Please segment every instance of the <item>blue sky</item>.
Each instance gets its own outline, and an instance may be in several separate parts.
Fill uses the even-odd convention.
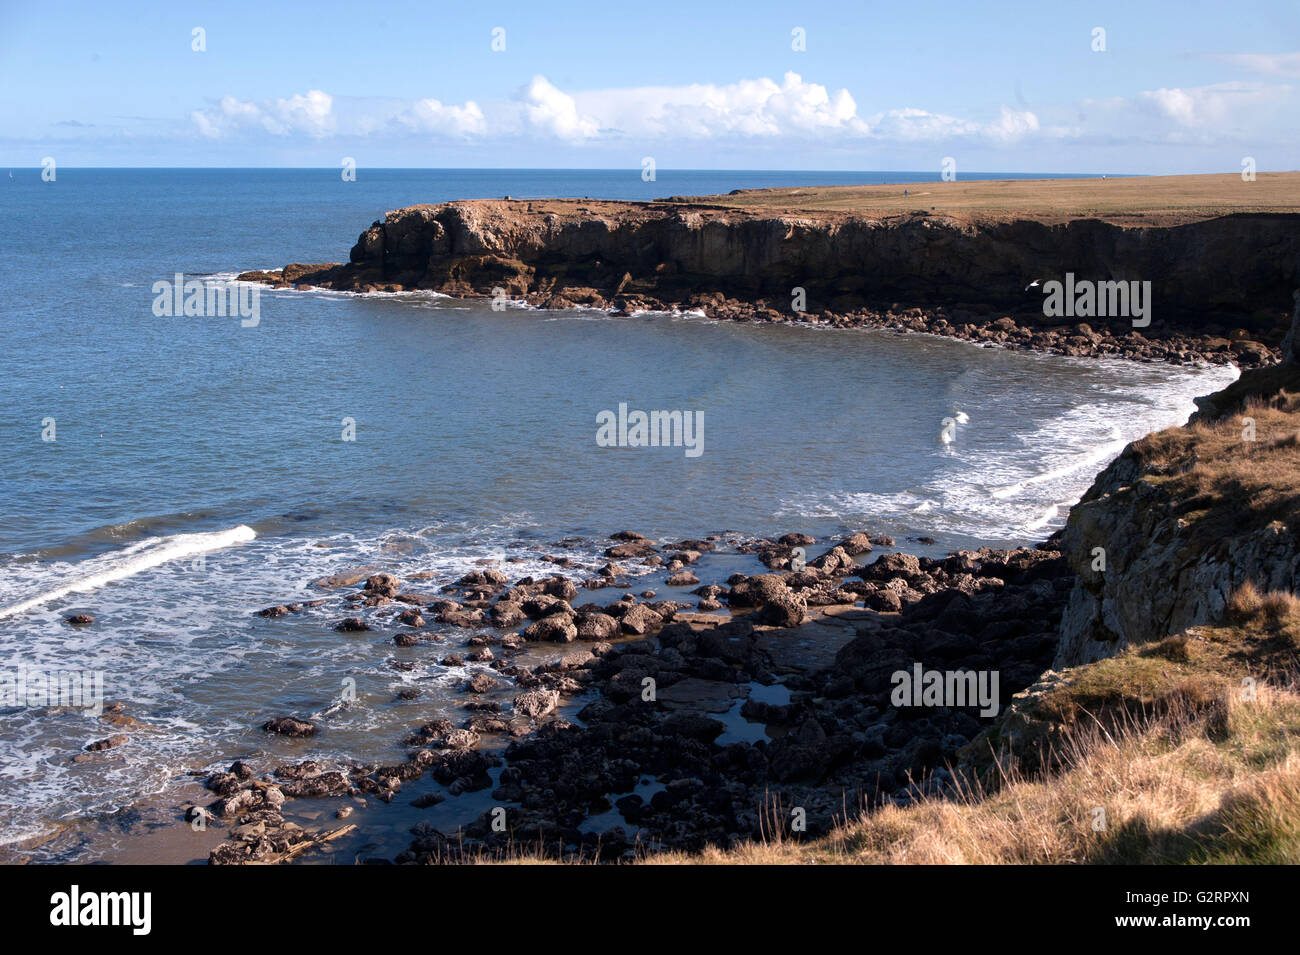
[[[933,170],[949,155],[967,171],[1156,173],[1238,171],[1244,156],[1254,156],[1260,170],[1300,169],[1300,2],[1259,2],[989,3],[949,2],[763,3],[652,2],[452,3],[5,3],[0,10],[0,166],[37,166],[46,155],[66,166],[337,166],[346,155],[365,166],[638,167],[650,155],[660,167]],[[1105,51],[1093,50],[1097,27],[1105,30]],[[504,29],[504,50],[492,49],[495,28]],[[794,29],[803,29],[806,49],[794,50]],[[194,51],[194,28],[202,28],[205,50]]]

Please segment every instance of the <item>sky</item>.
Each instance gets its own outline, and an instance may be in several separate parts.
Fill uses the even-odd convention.
[[[35,167],[48,155],[62,166],[338,167],[349,156],[360,167],[485,167],[640,168],[648,156],[662,169],[938,170],[949,156],[956,171],[1168,174],[1238,171],[1249,156],[1260,171],[1300,169],[1300,2],[1294,0],[1071,2],[806,2],[546,2],[198,3],[0,2],[0,166]]]

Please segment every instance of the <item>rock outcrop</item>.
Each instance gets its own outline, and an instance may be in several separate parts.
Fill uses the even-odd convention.
[[[1173,226],[1135,228],[1083,217],[1055,224],[1029,219],[976,223],[920,212],[881,219],[842,213],[771,214],[685,201],[635,202],[473,200],[402,208],[364,230],[345,264],[287,266],[279,273],[244,273],[246,279],[358,291],[430,289],[454,295],[509,296],[543,307],[689,308],[729,317],[771,321],[814,318],[856,324],[885,309],[891,323],[923,318],[921,330],[1029,347],[1057,346],[1068,354],[1116,353],[1182,334],[1215,340],[1202,356],[1248,364],[1266,362],[1286,332],[1300,249],[1296,217],[1285,214],[1236,214]],[[1041,289],[1025,289],[1027,278],[1062,277],[1066,272],[1097,281],[1119,280],[1152,282],[1152,321],[1139,333],[1127,318],[1045,318]],[[1124,339],[1113,347],[1097,348],[1108,329]],[[1033,341],[1055,326],[1069,329],[1068,335]],[[793,308],[798,288],[803,290],[803,311]],[[908,315],[908,309],[940,310],[932,315]],[[1167,348],[1176,360],[1186,345]],[[965,325],[988,330],[977,337]]]
[[[1223,391],[1197,401],[1200,410],[1187,426],[1158,433],[1129,446],[1098,478],[1072,511],[1059,541],[1076,579],[1063,619],[1055,669],[1110,657],[1127,645],[1144,643],[1222,619],[1232,591],[1248,582],[1263,591],[1300,589],[1300,501],[1296,479],[1300,466],[1296,427],[1300,424],[1300,407],[1293,395],[1300,390],[1300,366],[1290,363],[1250,372]]]

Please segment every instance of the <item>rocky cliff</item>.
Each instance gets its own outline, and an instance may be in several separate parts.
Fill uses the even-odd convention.
[[[1061,638],[1054,665],[1057,669],[1110,657],[1127,645],[1147,643],[1197,626],[1222,621],[1233,590],[1248,583],[1260,590],[1295,591],[1300,585],[1300,402],[1300,367],[1291,362],[1250,372],[1222,392],[1197,401],[1201,409],[1187,426],[1158,433],[1129,446],[1099,477],[1072,511],[1059,542],[1076,579],[1061,623]]]
[[[1300,218],[1287,214],[1235,214],[1167,227],[1134,228],[1088,217],[1053,223],[1025,219],[977,222],[923,212],[883,217],[831,212],[777,214],[688,201],[643,203],[570,200],[475,200],[397,209],[363,231],[346,264],[288,266],[280,273],[247,273],[249,279],[350,290],[430,289],[455,295],[505,295],[545,307],[694,308],[725,318],[891,324],[1015,346],[1044,348],[1072,353],[1264,363],[1281,341],[1300,268]],[[1153,321],[1139,333],[1127,318],[1044,318],[1042,287],[1025,288],[1032,281],[1063,277],[1067,272],[1096,281],[1151,281]],[[796,289],[803,289],[802,311],[796,308]]]

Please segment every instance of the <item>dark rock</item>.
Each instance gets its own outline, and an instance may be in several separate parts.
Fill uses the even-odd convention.
[[[559,702],[559,692],[552,690],[531,690],[515,697],[513,703],[515,712],[534,720],[538,719],[554,711]]]
[[[501,682],[495,679],[488,674],[483,672],[478,672],[466,683],[466,688],[470,693],[480,694],[488,692],[501,686]]]
[[[621,630],[626,633],[637,635],[643,635],[658,629],[664,622],[662,615],[642,604],[632,606],[623,613],[620,619]]]
[[[523,631],[524,639],[531,641],[572,642],[578,638],[578,630],[573,614],[568,612],[549,615],[534,622]]]
[[[578,638],[585,640],[610,640],[616,638],[620,632],[619,621],[614,617],[602,612],[586,612],[578,614],[576,620]]]
[[[317,731],[317,727],[309,721],[301,720],[291,717],[279,717],[268,721],[262,725],[263,731],[296,738],[313,737]]]

